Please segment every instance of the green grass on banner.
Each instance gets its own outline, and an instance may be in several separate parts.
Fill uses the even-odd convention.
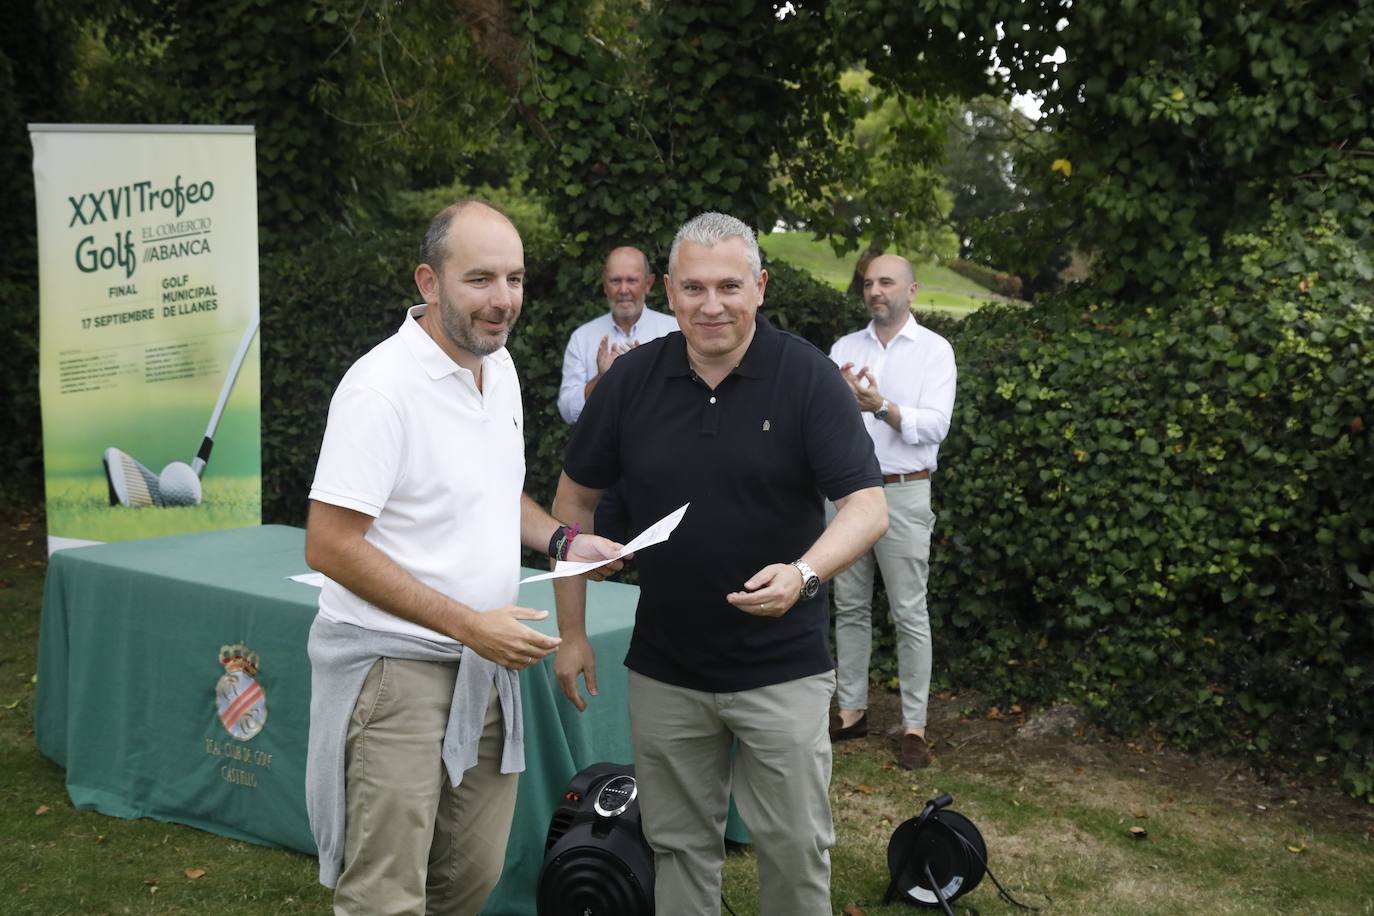
[[[208,470],[202,483],[203,501],[199,506],[170,507],[153,506],[134,508],[109,504],[106,478],[57,478],[48,480],[48,531],[57,536],[99,541],[118,541],[261,524],[260,478],[221,477]]]

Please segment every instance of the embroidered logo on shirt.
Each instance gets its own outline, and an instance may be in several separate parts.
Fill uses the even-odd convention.
[[[770,424],[770,420],[766,419],[763,421],[762,430],[765,432],[770,431],[771,426]]]

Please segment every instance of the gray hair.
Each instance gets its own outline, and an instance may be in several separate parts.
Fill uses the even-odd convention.
[[[442,267],[447,255],[447,245],[450,226],[454,218],[463,211],[473,206],[481,206],[494,211],[510,221],[508,215],[488,201],[473,197],[460,199],[441,210],[432,220],[427,230],[420,248],[420,262],[428,265],[438,273],[442,273]]]
[[[729,238],[740,238],[745,242],[746,259],[755,281],[761,277],[761,257],[755,231],[742,221],[732,216],[714,211],[708,211],[695,216],[682,225],[675,237],[669,253],[669,273],[675,275],[678,251],[681,243],[685,241],[711,248]]]

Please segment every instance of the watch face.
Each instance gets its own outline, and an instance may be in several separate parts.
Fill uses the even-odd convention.
[[[802,586],[801,595],[803,599],[809,599],[815,596],[819,590],[820,582],[819,577],[813,575],[806,578]]]

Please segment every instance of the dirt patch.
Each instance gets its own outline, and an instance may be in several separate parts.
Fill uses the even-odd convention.
[[[1053,784],[1071,797],[1080,796],[1086,804],[1111,797],[1125,808],[1176,807],[1204,799],[1258,820],[1281,810],[1312,827],[1374,840],[1374,806],[1348,796],[1335,779],[1287,772],[1275,767],[1261,769],[1239,758],[1187,753],[1146,738],[1126,739],[1112,736],[1095,727],[1078,725],[1071,733],[1023,737],[1021,727],[1039,710],[992,707],[978,693],[945,691],[931,697],[927,734],[936,762],[967,773],[1011,780],[1028,775]],[[870,688],[869,737],[836,744],[837,754],[867,752],[895,762],[901,720],[898,693],[886,689]]]

